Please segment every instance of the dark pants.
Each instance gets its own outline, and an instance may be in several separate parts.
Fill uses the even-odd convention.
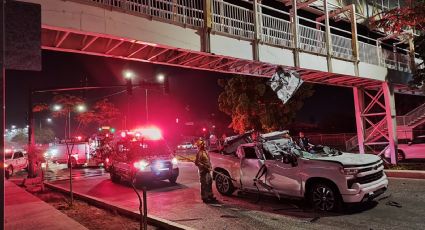
[[[211,173],[208,171],[202,171],[200,169],[199,173],[201,186],[201,196],[203,200],[209,199],[214,197],[212,191],[212,180]]]

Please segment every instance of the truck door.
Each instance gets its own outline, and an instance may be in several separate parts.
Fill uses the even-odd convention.
[[[301,178],[299,174],[299,168],[297,165],[293,166],[290,162],[285,163],[285,160],[279,159],[275,159],[273,160],[266,160],[265,164],[267,168],[267,180],[272,187],[279,193],[291,196],[301,196]],[[289,153],[285,153],[283,157],[284,158],[289,156]]]
[[[14,158],[17,169],[21,169],[25,167],[25,163],[26,163],[22,152],[15,152],[14,157],[12,158]]]
[[[262,164],[262,163],[258,156],[259,153],[257,152],[255,147],[247,146],[243,146],[242,149],[243,153],[241,159],[241,187],[244,189],[257,189],[254,185],[254,179]]]

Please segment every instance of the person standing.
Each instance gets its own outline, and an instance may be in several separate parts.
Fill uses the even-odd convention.
[[[212,168],[209,155],[205,147],[205,143],[203,140],[199,140],[197,144],[198,148],[198,152],[196,156],[195,164],[198,168],[201,186],[201,196],[204,203],[212,203],[217,202],[217,201],[213,194],[212,189],[212,179],[211,174]]]

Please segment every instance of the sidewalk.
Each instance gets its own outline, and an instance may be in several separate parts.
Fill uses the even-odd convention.
[[[417,170],[384,170],[386,174],[388,177],[397,178],[401,178],[418,179],[425,179],[425,171]]]
[[[9,181],[5,181],[5,230],[13,230],[17,229],[22,230],[38,229],[49,230],[63,230],[67,229],[78,230],[85,230],[86,228],[80,224],[46,203]]]

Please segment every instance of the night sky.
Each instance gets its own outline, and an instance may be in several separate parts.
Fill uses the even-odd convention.
[[[7,126],[16,125],[23,128],[26,124],[26,118],[28,95],[28,88],[62,87],[81,86],[86,78],[89,85],[125,84],[122,71],[131,69],[136,75],[135,83],[143,79],[153,81],[158,73],[165,74],[170,80],[170,95],[164,95],[160,92],[149,91],[148,97],[149,113],[149,123],[173,124],[178,117],[180,121],[201,120],[208,120],[213,115],[216,120],[226,126],[230,123],[230,118],[218,110],[217,99],[221,89],[216,82],[220,78],[232,77],[225,74],[179,68],[102,57],[47,51],[43,50],[43,67],[41,72],[25,71],[7,71],[6,96]],[[354,131],[355,124],[354,119],[354,110],[352,90],[348,88],[315,85],[315,92],[314,96],[306,100],[303,109],[297,114],[297,122],[310,123],[328,122],[332,120],[340,120],[347,125],[345,132]],[[145,91],[137,88],[133,90],[133,95],[130,99],[131,125],[145,124]],[[89,105],[95,101],[123,89],[78,92],[75,94],[85,98]],[[107,98],[114,102],[124,114],[127,108],[127,96],[126,92]],[[37,94],[32,101],[51,104],[52,94]],[[52,127],[57,131],[62,128],[64,118],[56,118]],[[46,125],[44,119],[49,115],[41,115],[36,118],[36,125],[42,120],[42,125]],[[117,121],[115,125],[120,128],[122,121]]]

